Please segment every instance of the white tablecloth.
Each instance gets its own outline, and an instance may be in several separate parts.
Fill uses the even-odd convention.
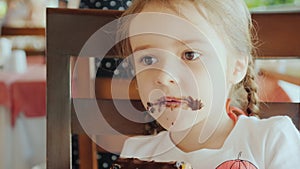
[[[11,114],[7,108],[0,106],[0,169],[31,169],[35,166],[46,162],[46,117],[34,117],[29,118],[25,117],[22,113],[16,120],[15,126],[12,128],[11,121]]]

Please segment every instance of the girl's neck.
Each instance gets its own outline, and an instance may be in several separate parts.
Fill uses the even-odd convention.
[[[222,147],[225,141],[232,130],[234,126],[234,124],[233,120],[228,117],[226,113],[223,113],[222,118],[219,125],[218,124],[217,128],[210,138],[205,142],[204,143],[200,143],[198,142],[199,136],[200,133],[204,123],[201,122],[197,124],[187,131],[177,132],[170,132],[170,135],[171,139],[174,143],[180,149],[184,152],[190,152],[206,148],[209,149],[218,149]]]

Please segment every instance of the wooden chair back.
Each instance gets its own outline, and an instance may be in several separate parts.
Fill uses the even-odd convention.
[[[87,157],[85,162],[82,161],[82,168],[97,168],[95,160],[90,160],[95,158],[95,145],[84,133],[73,110],[71,94],[71,69],[72,65],[69,60],[71,56],[77,57],[83,45],[92,34],[105,24],[120,16],[121,12],[115,11],[89,10],[71,9],[47,9],[47,25],[46,32],[47,48],[46,52],[47,60],[47,168],[52,169],[71,168],[71,133],[80,133],[84,136],[80,140],[89,144],[81,151],[81,157]],[[258,35],[262,44],[259,48],[259,53],[260,57],[271,57],[300,56],[300,32],[300,13],[260,13],[252,15],[258,28]],[[264,109],[267,112],[264,117],[268,117],[277,114],[282,113],[286,108],[296,124],[299,128],[299,103],[267,103]],[[124,129],[124,124],[135,126],[133,131],[127,131],[128,134],[133,133],[135,134],[142,133],[144,129],[142,125],[133,124],[118,115],[112,115],[110,119],[122,124],[120,127]],[[106,108],[110,111],[117,111],[112,108]],[[277,108],[284,109],[278,113]]]

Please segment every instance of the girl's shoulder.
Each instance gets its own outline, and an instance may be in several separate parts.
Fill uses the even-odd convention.
[[[266,134],[267,133],[273,132],[280,133],[280,132],[285,133],[294,132],[298,133],[299,132],[292,120],[289,116],[273,116],[268,118],[262,119],[256,118],[258,117],[254,117],[240,116],[238,122],[240,127],[245,129],[249,131],[249,130],[258,133]]]
[[[295,126],[290,117],[286,116],[274,116],[269,118],[261,119],[254,117],[248,117],[243,115],[239,117],[239,118],[229,138],[226,142],[226,148],[229,148],[233,147],[239,151],[243,152],[245,158],[247,159],[246,155],[250,157],[251,161],[256,162],[259,166],[263,166],[266,168],[294,168],[299,165],[300,149],[300,137],[299,130]]]
[[[280,126],[284,125],[294,125],[290,117],[288,116],[273,116],[268,118],[260,119],[256,117],[251,117],[243,116],[243,115],[239,117],[239,122],[246,125],[250,125],[267,126],[272,126],[274,127],[280,125]]]
[[[242,149],[249,146],[261,152],[267,151],[264,149],[273,150],[278,149],[278,147],[282,147],[282,144],[288,142],[290,147],[300,147],[300,135],[298,130],[293,123],[290,117],[286,116],[276,116],[264,119],[260,119],[256,117],[248,117],[243,115],[239,117],[239,118],[235,126],[227,139],[224,147],[231,147],[233,143],[234,145],[238,145],[241,147],[235,146]]]

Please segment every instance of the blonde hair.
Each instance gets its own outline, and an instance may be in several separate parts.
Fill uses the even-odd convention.
[[[257,86],[255,80],[255,76],[253,60],[254,49],[253,42],[255,40],[252,33],[253,27],[250,14],[244,1],[245,0],[189,0],[195,7],[198,11],[214,28],[217,33],[220,34],[228,48],[231,48],[242,56],[249,56],[249,62],[246,76],[244,78],[241,82],[233,86],[230,93],[232,104],[240,108],[249,115],[258,115],[259,107],[257,91]],[[180,14],[180,7],[173,2],[183,3],[188,0],[134,0],[131,6],[122,14],[124,16],[141,12],[142,10],[148,3],[153,2],[159,3],[164,6],[173,10]],[[120,51],[127,56],[132,53],[129,40],[125,40],[121,47]],[[122,26],[128,28],[129,22],[125,22],[128,24]]]

